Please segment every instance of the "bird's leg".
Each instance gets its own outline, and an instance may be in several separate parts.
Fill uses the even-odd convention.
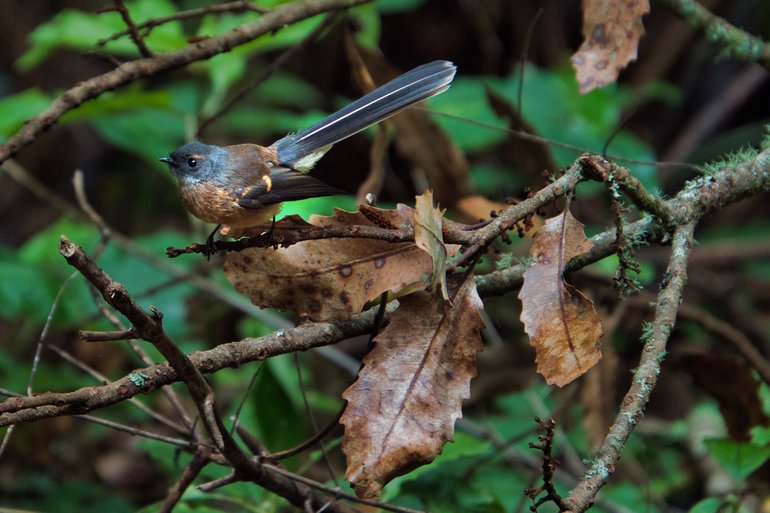
[[[270,247],[272,246],[274,250],[278,250],[278,245],[275,240],[274,237],[276,222],[275,214],[274,216],[273,214],[271,227],[268,234],[268,240],[265,247]]]
[[[216,242],[214,238],[217,232],[220,228],[222,224],[218,224],[215,228],[208,236],[205,242],[205,248],[203,254],[209,261],[211,256],[217,253],[218,250],[216,246]]]

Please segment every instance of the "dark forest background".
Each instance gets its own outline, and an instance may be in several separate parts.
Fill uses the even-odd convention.
[[[453,60],[459,72],[450,91],[428,102],[434,119],[468,160],[465,175],[424,175],[394,146],[387,152],[387,178],[378,205],[411,204],[428,184],[450,217],[467,222],[478,220],[480,210],[461,201],[476,194],[500,205],[539,189],[582,152],[561,143],[618,158],[650,190],[670,198],[699,173],[688,167],[654,162],[738,162],[768,135],[770,84],[767,67],[735,58],[661,3],[653,2],[636,60],[621,73],[619,82],[581,96],[568,58],[582,42],[580,2],[559,1],[391,0],[373,2],[339,14],[324,31],[221,115],[211,117],[274,60],[307,37],[323,17],[299,22],[222,55],[129,84],[72,110],[21,152],[0,171],[0,387],[4,393],[26,393],[39,341],[46,345],[30,386],[33,392],[73,390],[125,375],[142,364],[124,342],[83,343],[77,330],[111,330],[81,277],[75,277],[56,249],[62,233],[89,251],[99,247],[100,232],[82,213],[72,185],[74,171],[81,170],[88,200],[114,233],[97,261],[146,305],[156,305],[164,314],[164,326],[185,352],[210,348],[219,343],[264,335],[292,324],[291,314],[258,311],[226,282],[216,257],[210,264],[195,254],[167,260],[165,248],[203,240],[211,228],[192,219],[181,206],[172,175],[158,159],[192,138],[216,144],[269,143],[316,120],[362,94],[348,51],[352,44],[364,49],[374,62],[401,71],[435,59]],[[734,511],[767,511],[770,390],[731,339],[747,340],[764,359],[770,355],[770,204],[765,192],[726,207],[698,225],[685,298],[652,399],[596,509],[610,511],[714,511],[726,504]],[[485,299],[487,325],[478,373],[453,442],[436,461],[387,486],[383,501],[431,511],[525,511],[531,503],[522,490],[541,482],[540,453],[527,447],[540,433],[532,418],[555,415],[558,425],[555,452],[561,463],[556,487],[566,493],[581,476],[614,416],[639,359],[641,337],[671,249],[662,243],[638,248],[640,293],[620,302],[611,282],[618,259],[606,258],[569,278],[594,301],[604,322],[603,361],[587,375],[562,389],[547,386],[537,372],[513,293]],[[163,441],[145,439],[68,416],[18,425],[0,456],[0,507],[31,511],[154,511],[191,458]],[[97,42],[126,28],[117,12],[98,14],[110,1],[4,1],[0,5],[0,139],[7,140],[65,89],[140,56],[128,36],[99,46]],[[228,418],[239,409],[242,422],[271,450],[295,446],[332,419],[367,347],[365,337],[339,343],[331,353],[314,351],[256,362],[209,376]],[[368,174],[373,130],[339,144],[317,165],[316,177],[351,194],[287,205],[283,213],[331,213],[334,207],[356,209],[355,193]],[[277,511],[288,507],[283,499],[246,482],[205,494],[191,487],[175,511]],[[246,10],[197,17],[156,27],[146,43],[159,53],[184,47],[192,38],[217,35],[261,14]],[[749,34],[770,39],[770,3],[709,0],[701,4]],[[333,486],[344,466],[337,427],[326,440],[330,472],[318,447],[285,461],[288,469]],[[605,187],[590,183],[580,190],[570,206],[590,237],[613,226]],[[137,22],[211,4],[200,0],[125,1]],[[525,261],[530,237],[514,238],[479,264],[478,273]],[[164,432],[145,412],[124,402],[96,414],[120,423]],[[520,107],[524,125],[493,109],[490,92],[514,110]],[[164,414],[173,414],[158,392],[137,399]],[[551,144],[522,143],[508,126],[546,137]],[[224,469],[208,466],[200,482],[222,476]],[[562,203],[543,210],[546,218],[559,212]]]

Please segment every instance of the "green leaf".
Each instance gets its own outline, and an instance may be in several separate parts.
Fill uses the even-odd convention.
[[[285,387],[280,378],[289,378],[288,369],[284,369],[286,373],[277,374],[273,362],[279,358],[270,358],[261,370],[254,393],[253,404],[260,433],[268,449],[273,452],[290,448],[301,442],[303,438],[305,422],[296,406],[296,399],[292,401],[292,395],[296,395],[297,389],[293,391]],[[296,376],[296,371],[291,371],[292,375]],[[276,366],[284,366],[282,362]]]
[[[323,20],[323,16],[315,16],[287,26],[276,32],[266,34],[248,43],[235,47],[231,51],[191,66],[192,69],[202,70],[207,74],[212,86],[207,95],[207,100],[204,109],[204,113],[211,113],[216,111],[221,105],[227,93],[232,86],[244,77],[249,57],[257,53],[263,53],[270,50],[284,48],[296,45],[308,36]],[[198,31],[200,37],[208,37],[221,34],[253,18],[252,14],[227,14],[205,17]]]
[[[64,9],[48,22],[40,25],[30,34],[30,48],[16,63],[17,68],[23,72],[38,65],[55,50],[62,48],[73,50],[94,50],[98,48],[96,43],[126,29],[125,24],[118,12],[108,12],[100,14],[70,9]],[[145,40],[148,47],[153,51],[164,52],[174,50],[185,46],[186,42],[179,22],[171,22],[155,28]],[[172,14],[177,10],[169,0],[138,0],[125,3],[135,23],[140,24],[146,20]],[[135,56],[139,56],[138,49],[127,35],[117,40],[108,42],[99,50],[106,53]]]
[[[5,256],[0,262],[0,303],[3,307],[0,311],[0,317],[5,319],[32,318],[41,321],[45,319],[47,309],[45,305],[50,305],[52,301],[52,285],[46,276],[34,265],[14,261]]]
[[[382,15],[389,15],[414,10],[424,4],[426,0],[377,0],[376,5]]]
[[[711,439],[704,442],[709,451],[730,474],[739,482],[743,481],[770,458],[770,446],[762,446],[746,442],[740,442],[728,439]]]
[[[354,196],[328,196],[330,197],[313,198],[305,200],[284,203],[281,213],[281,217],[286,215],[297,214],[307,220],[312,214],[323,215],[333,215],[335,207],[346,210],[355,210],[357,206]]]
[[[393,479],[383,490],[383,501],[393,501],[403,493],[408,493],[402,489],[413,481],[420,481],[424,474],[440,473],[451,474],[451,472],[445,472],[447,464],[455,460],[470,461],[472,456],[484,455],[490,448],[491,442],[474,437],[461,432],[456,432],[454,441],[445,445],[441,454],[430,464],[419,467],[407,474]]]
[[[153,108],[139,108],[129,111],[95,117],[89,121],[96,129],[100,135],[117,147],[134,154],[140,155],[159,167],[157,160],[160,156],[167,155],[184,140],[184,125],[177,114],[169,110]]]
[[[688,513],[751,513],[755,509],[749,508],[746,503],[750,502],[750,499],[744,502],[738,497],[732,494],[724,497],[713,497],[702,500],[693,506]]]
[[[113,513],[130,513],[135,509],[128,500],[108,490],[103,486],[79,480],[73,477],[63,476],[59,479],[44,474],[31,472],[21,473],[14,481],[13,490],[6,492],[4,489],[3,502],[4,507],[35,511],[76,511],[80,513],[94,513],[104,511],[109,511]],[[51,457],[62,458],[61,452],[54,449],[51,453]]]
[[[421,473],[418,478],[406,482],[401,485],[401,491],[403,495],[417,497],[423,504],[423,509],[430,511],[474,513],[502,513],[509,510],[502,503],[501,494],[491,488],[485,478],[475,478],[476,470],[473,466],[478,464],[478,459],[473,457],[464,457],[448,461],[444,460],[441,466],[431,465],[431,470]],[[511,481],[507,480],[507,495],[510,495]]]
[[[723,499],[715,497],[711,497],[700,501],[689,510],[689,513],[719,513],[725,505],[725,503]]]
[[[0,142],[4,141],[13,134],[29,119],[37,115],[45,109],[51,101],[49,97],[35,89],[28,89],[28,90],[0,99]]]
[[[651,500],[651,496],[655,496],[651,492],[647,487],[640,487],[637,483],[633,483],[628,481],[611,480],[603,491],[603,495],[608,499],[620,505],[634,505],[633,511],[643,511],[646,513],[661,513],[660,508],[656,507],[655,501]],[[599,508],[595,508],[599,511],[606,511]]]
[[[566,142],[594,152],[601,152],[610,136],[615,132],[625,106],[636,100],[630,91],[615,85],[596,90],[583,96],[579,93],[573,71],[567,68],[553,71],[527,66],[524,75],[522,98],[522,112],[524,117],[535,129],[537,134],[552,140]],[[487,104],[485,90],[488,86],[499,94],[515,103],[519,95],[520,83],[517,73],[504,78],[488,77],[459,77],[455,79],[448,93],[431,99],[432,107],[437,111],[470,119],[476,122],[494,126],[487,128],[467,121],[436,116],[437,120],[459,145],[468,152],[480,151],[500,143],[507,137],[505,122],[497,117]],[[612,155],[643,160],[655,160],[652,148],[629,132],[621,130],[612,140],[609,150]],[[647,188],[657,187],[656,170],[651,166],[634,165],[633,170]],[[557,163],[572,162],[579,152],[550,145],[549,150]],[[648,95],[652,96],[658,91],[651,89]]]
[[[347,10],[348,16],[356,17],[357,25],[357,30],[355,33],[355,38],[358,43],[364,47],[379,50],[378,46],[381,30],[381,22],[379,8],[381,2],[371,2]]]
[[[140,85],[135,83],[119,92],[106,92],[93,100],[85,103],[77,108],[66,113],[62,118],[62,122],[70,122],[115,114],[126,113],[141,108],[170,109],[172,105],[172,94],[168,91],[144,91]]]
[[[448,92],[430,99],[431,108],[437,111],[450,113],[454,117],[466,118],[476,122],[505,128],[504,123],[493,113],[486,100],[485,89],[486,85],[497,83],[499,79],[488,77],[467,77],[461,76],[455,78]],[[507,136],[504,130],[481,127],[463,119],[445,118],[437,115],[436,120],[449,134],[454,141],[465,151],[472,152],[488,148],[503,141]]]

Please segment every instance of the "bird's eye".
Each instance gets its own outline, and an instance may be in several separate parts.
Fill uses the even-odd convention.
[[[197,166],[198,162],[195,158],[188,158],[187,163],[190,168],[194,168]]]

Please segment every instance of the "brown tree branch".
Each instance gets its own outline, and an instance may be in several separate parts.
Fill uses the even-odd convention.
[[[162,325],[162,315],[151,307],[151,314],[147,314],[133,299],[122,285],[116,282],[100,268],[81,249],[63,236],[60,242],[60,252],[70,265],[74,267],[97,289],[108,304],[128,318],[138,336],[154,345],[157,350],[163,355],[187,387],[197,408],[207,430],[217,449],[237,468],[247,465],[247,459],[224,427],[222,420],[218,415],[213,392],[199,370],[164,331]]]
[[[176,345],[163,329],[161,314],[151,306],[149,315],[133,299],[122,285],[116,282],[100,268],[77,246],[63,236],[60,243],[60,252],[71,266],[76,268],[102,295],[106,302],[126,317],[139,337],[151,343],[167,360],[170,366],[186,386],[198,410],[202,420],[217,450],[235,470],[236,475],[243,479],[249,480],[283,497],[296,506],[308,505],[315,509],[323,507],[331,511],[336,511],[333,505],[328,505],[325,500],[313,493],[310,488],[298,484],[258,461],[247,457],[233,439],[218,413],[214,393],[196,365]],[[151,376],[141,373],[134,373],[132,382],[140,387]],[[169,508],[174,500],[175,492],[169,496]],[[179,486],[186,486],[184,479]]]
[[[669,271],[659,298],[654,329],[645,350],[633,384],[626,397],[622,409],[600,451],[593,467],[570,496],[572,508],[581,512],[592,502],[600,487],[605,484],[620,455],[625,443],[648,400],[653,387],[667,338],[672,327],[685,281],[685,273],[693,227],[697,220],[735,201],[770,188],[770,159],[766,150],[745,163],[692,181],[673,199],[666,202],[672,224],[684,223],[676,229]],[[121,401],[138,393],[162,386],[178,380],[176,369],[168,364],[162,364],[137,371],[113,384],[64,393],[51,393],[33,397],[14,397],[0,404],[0,426],[54,416],[87,412]],[[280,331],[266,337],[222,345],[209,351],[191,354],[190,363],[203,372],[213,372],[226,366],[238,365],[252,360],[328,344],[355,335],[370,331],[374,315],[368,311],[346,322],[309,324],[290,330]],[[664,239],[668,234],[651,219],[644,219],[623,227],[635,241]],[[481,278],[481,294],[497,293],[504,288],[516,286],[517,273],[506,270]],[[613,251],[615,236],[613,229],[593,238],[597,245],[590,255],[573,260],[571,268],[582,266]],[[266,479],[270,471],[246,461],[239,471],[255,482]],[[564,190],[551,188],[536,201],[548,201],[563,194]],[[578,173],[568,174],[563,179],[575,181],[568,184],[572,189],[579,180]],[[120,300],[121,290],[101,287],[108,298],[115,292]],[[496,233],[486,226],[474,232],[485,230],[486,236],[495,237]],[[123,311],[126,315],[142,309],[135,305]],[[148,326],[158,328],[158,320],[141,313],[150,318]],[[287,483],[270,484],[287,493]],[[306,495],[295,493],[295,500],[304,502]],[[504,225],[489,223],[499,231]],[[134,324],[135,328],[141,331],[146,327]],[[511,208],[504,214],[511,218]]]
[[[159,513],[170,513],[181,498],[186,489],[191,485],[194,480],[211,460],[211,449],[200,445],[195,451],[192,459],[185,469],[180,477],[174,485],[169,491],[159,509]]]
[[[181,380],[174,369],[166,362],[136,370],[126,376],[106,385],[82,388],[71,392],[48,392],[30,397],[22,396],[10,398],[0,404],[0,427],[57,416],[93,411],[122,401],[139,394],[151,391]],[[346,321],[335,321],[304,324],[296,328],[281,330],[259,338],[248,338],[234,342],[222,344],[209,350],[190,353],[189,359],[202,373],[213,373],[227,367],[236,367],[252,361],[263,360],[270,357],[327,345],[352,337],[368,334],[373,324],[375,312],[367,311]]]

